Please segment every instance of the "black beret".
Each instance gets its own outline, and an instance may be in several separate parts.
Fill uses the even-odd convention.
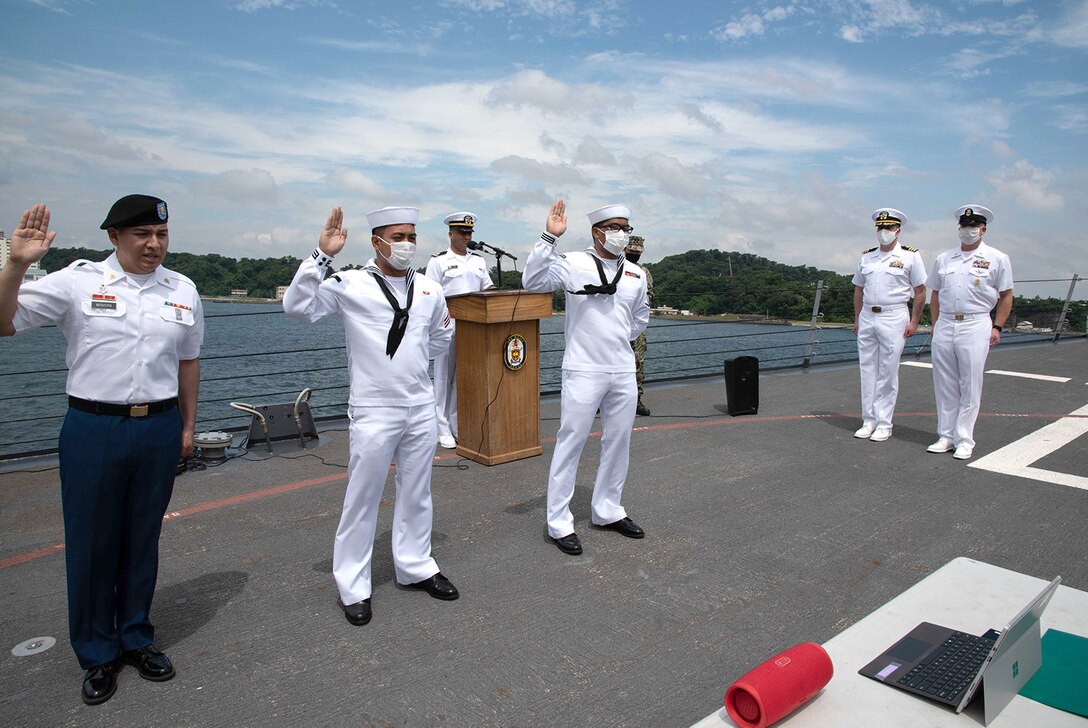
[[[135,226],[166,223],[168,219],[168,212],[166,202],[156,197],[145,195],[135,194],[123,197],[114,203],[100,229],[135,227]]]

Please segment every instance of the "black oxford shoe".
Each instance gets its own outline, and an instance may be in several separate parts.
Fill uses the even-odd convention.
[[[426,591],[429,595],[437,599],[446,600],[454,600],[459,597],[459,593],[455,586],[440,572],[432,576],[419,582],[408,584],[409,588],[417,589]]]
[[[371,600],[372,599],[368,598],[350,605],[342,605],[346,619],[353,625],[358,626],[364,625],[370,622],[372,617]]]
[[[636,407],[636,415],[641,416],[650,416],[651,412],[643,403],[639,398]]]
[[[124,663],[120,658],[108,663],[86,670],[82,686],[81,697],[84,703],[88,705],[95,705],[103,703],[110,699],[116,691],[117,683],[117,674],[124,667]]]
[[[644,530],[628,517],[626,517],[608,524],[601,525],[600,528],[616,531],[629,538],[640,539],[645,536]]]
[[[135,667],[138,671],[141,677],[147,680],[159,682],[172,679],[175,675],[175,670],[169,658],[161,651],[149,644],[143,647],[122,652],[124,662]]]
[[[560,538],[550,537],[557,547],[566,554],[575,555],[580,555],[583,551],[580,541],[575,532]]]

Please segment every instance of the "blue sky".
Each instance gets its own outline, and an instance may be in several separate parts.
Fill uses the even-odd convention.
[[[953,211],[963,203],[985,204],[996,212],[986,240],[1012,255],[1017,280],[1088,275],[1088,250],[1082,230],[1088,218],[1088,0],[776,0],[769,2],[637,2],[626,0],[445,0],[393,3],[316,0],[197,0],[164,3],[97,0],[0,0],[0,227],[10,231],[23,207],[42,200],[53,210],[59,245],[107,246],[99,225],[113,199],[135,191],[159,195],[170,203],[172,250],[258,257],[308,253],[331,206],[342,204],[351,233],[340,263],[361,262],[371,254],[364,213],[390,203],[419,206],[421,256],[445,247],[444,215],[463,208],[478,213],[477,238],[524,256],[541,229],[551,200],[565,197],[572,226],[561,246],[578,249],[589,240],[584,212],[619,201],[634,208],[632,223],[647,239],[647,261],[697,247],[752,252],[778,261],[851,272],[862,250],[876,243],[869,214],[878,206],[895,206],[909,215],[902,239],[921,248],[927,264],[956,241]],[[1021,295],[1065,293],[1066,284],[1023,284]]]

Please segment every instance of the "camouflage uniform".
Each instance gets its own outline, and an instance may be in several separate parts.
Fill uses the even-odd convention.
[[[644,360],[647,347],[647,341],[645,331],[630,343],[635,356],[636,366],[636,377],[638,392],[637,414],[648,415],[649,411],[642,402],[644,375]],[[640,256],[644,249],[644,237],[632,235],[626,250],[629,254],[634,253]],[[646,266],[639,265],[646,277],[647,289],[647,295],[650,306],[652,307],[654,298],[652,274]]]

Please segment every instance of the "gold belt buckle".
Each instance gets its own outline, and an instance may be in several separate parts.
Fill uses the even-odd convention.
[[[956,313],[954,316],[954,320],[958,321],[962,321],[965,320],[965,314],[961,313]]]
[[[872,312],[878,313],[882,312],[882,307],[878,306],[874,306],[870,308]]]
[[[131,405],[129,415],[131,417],[146,417],[149,413],[149,409],[147,404],[140,405]]]

